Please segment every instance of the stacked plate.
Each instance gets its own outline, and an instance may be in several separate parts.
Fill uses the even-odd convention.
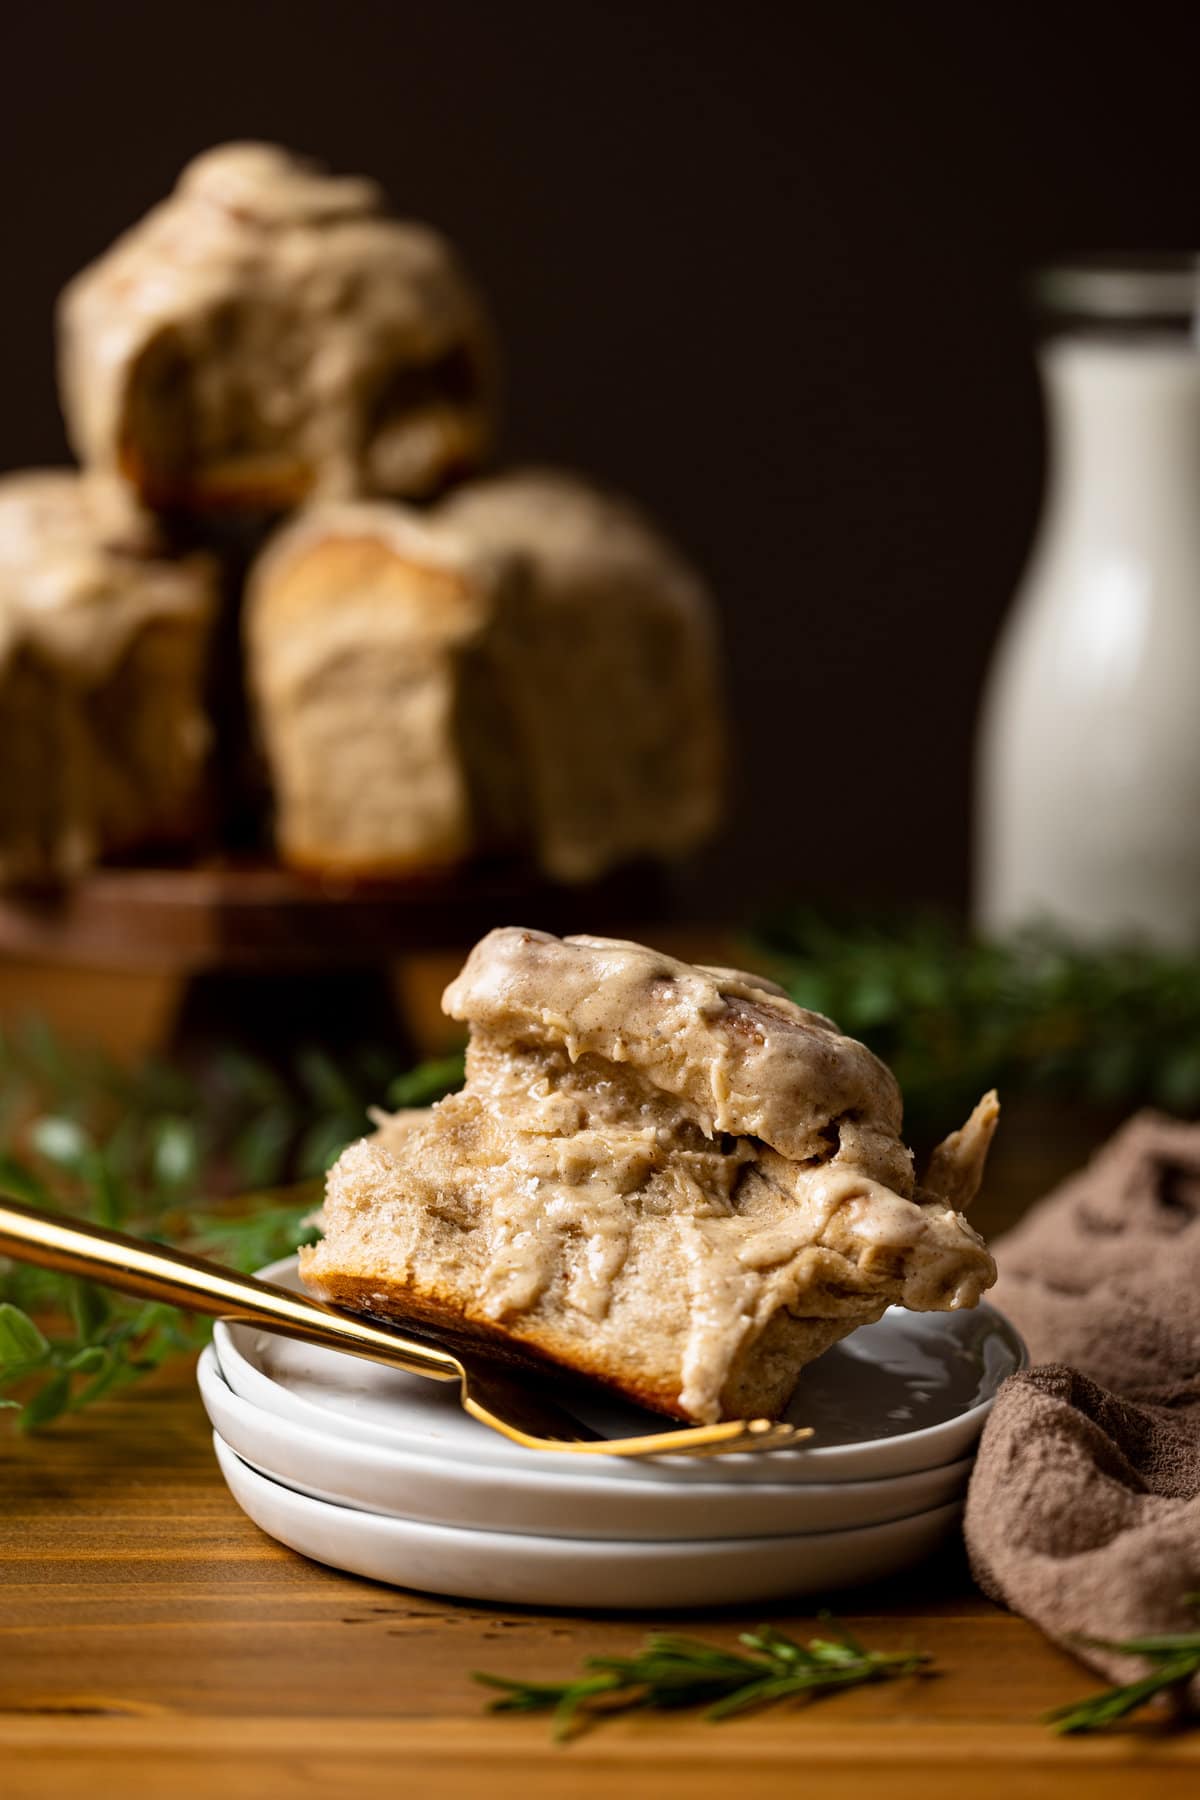
[[[317,1561],[386,1582],[475,1600],[580,1608],[667,1608],[755,1602],[863,1583],[913,1564],[956,1527],[979,1433],[1000,1383],[1025,1363],[1024,1347],[1004,1317],[984,1303],[970,1313],[916,1314],[893,1308],[877,1325],[856,1332],[805,1371],[787,1416],[816,1428],[809,1448],[707,1460],[588,1458],[530,1452],[507,1442],[460,1411],[455,1389],[245,1326],[220,1324],[199,1365],[199,1381],[225,1480],[244,1511],[267,1533]],[[587,1423],[609,1435],[646,1429],[646,1416],[601,1399],[589,1408]],[[294,1258],[262,1270],[263,1277],[299,1290]]]

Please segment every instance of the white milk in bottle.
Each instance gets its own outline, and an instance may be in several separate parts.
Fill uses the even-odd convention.
[[[1050,425],[1048,494],[1032,559],[995,654],[983,707],[978,755],[976,923],[990,935],[1044,921],[1084,940],[1135,939],[1175,948],[1200,948],[1200,335],[1200,270],[1191,258],[1151,265],[1093,265],[1047,272],[1043,293],[1059,324],[1040,352]]]

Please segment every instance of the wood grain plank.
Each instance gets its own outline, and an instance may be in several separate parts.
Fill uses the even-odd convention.
[[[322,1722],[266,1719],[221,1727],[169,1719],[57,1719],[51,1744],[35,1720],[0,1721],[0,1753],[17,1778],[12,1800],[55,1800],[119,1792],[135,1770],[139,1793],[198,1800],[219,1792],[225,1800],[306,1795],[486,1794],[499,1800],[546,1797],[687,1794],[705,1800],[718,1794],[769,1795],[798,1784],[837,1800],[880,1786],[903,1800],[1005,1792],[1059,1800],[1075,1792],[1117,1800],[1135,1775],[1142,1792],[1169,1799],[1195,1792],[1200,1763],[1188,1738],[1136,1744],[1099,1740],[1070,1745],[1021,1729],[885,1727],[853,1734],[802,1718],[715,1728],[657,1719],[620,1722],[566,1748],[553,1747],[531,1722],[471,1722],[449,1733],[435,1721],[362,1724],[352,1734],[335,1732]]]
[[[556,1677],[589,1654],[632,1649],[646,1630],[669,1623],[727,1642],[762,1613],[588,1617],[461,1604],[389,1588],[313,1565],[267,1539],[240,1513],[222,1484],[188,1366],[183,1365],[36,1440],[0,1434],[0,1788],[5,1800],[105,1800],[126,1791],[178,1800],[396,1795],[581,1796],[754,1796],[817,1781],[823,1800],[848,1800],[886,1782],[890,1800],[1086,1796],[1125,1800],[1134,1778],[1143,1797],[1200,1792],[1200,1739],[1150,1726],[1111,1739],[1057,1741],[1036,1721],[1043,1710],[1086,1693],[1093,1680],[1023,1621],[994,1609],[971,1586],[961,1553],[945,1554],[906,1578],[833,1599],[849,1624],[881,1649],[915,1645],[935,1656],[936,1675],[847,1692],[804,1709],[712,1726],[692,1717],[619,1720],[564,1751],[549,1745],[544,1721],[488,1718],[472,1669]],[[809,1604],[764,1610],[803,1636],[816,1624]]]

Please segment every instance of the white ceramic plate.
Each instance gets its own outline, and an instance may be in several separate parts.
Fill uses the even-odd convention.
[[[955,1502],[901,1521],[851,1531],[782,1537],[663,1543],[545,1537],[453,1529],[338,1506],[297,1493],[252,1470],[214,1433],[218,1461],[235,1500],[263,1531],[301,1553],[333,1567],[402,1587],[480,1601],[593,1610],[652,1610],[758,1603],[791,1595],[822,1593],[869,1582],[911,1566],[929,1554],[954,1529],[962,1507]]]
[[[973,1458],[967,1457],[936,1469],[867,1482],[831,1484],[699,1482],[687,1485],[620,1482],[582,1462],[576,1474],[542,1474],[534,1457],[518,1468],[474,1464],[464,1459],[412,1454],[389,1446],[316,1431],[292,1418],[264,1410],[237,1396],[224,1380],[211,1347],[201,1356],[197,1377],[208,1416],[224,1441],[258,1472],[314,1498],[417,1521],[458,1528],[570,1537],[669,1540],[778,1536],[853,1528],[905,1518],[963,1497]]]
[[[861,1328],[805,1369],[786,1416],[817,1429],[811,1447],[693,1462],[680,1458],[588,1461],[611,1479],[625,1482],[776,1483],[874,1480],[936,1468],[971,1452],[1002,1381],[1028,1360],[1020,1339],[1003,1315],[985,1303],[970,1311],[919,1314],[893,1307],[877,1324]],[[579,1475],[580,1458],[534,1453],[512,1444],[461,1412],[453,1386],[386,1369],[366,1360],[270,1334],[259,1327],[221,1324],[213,1333],[217,1360],[230,1388],[245,1401],[319,1432],[407,1452],[500,1467]],[[649,1415],[603,1397],[589,1398],[576,1408],[592,1427],[614,1436],[646,1429]],[[303,1292],[292,1257],[259,1271],[263,1278]]]

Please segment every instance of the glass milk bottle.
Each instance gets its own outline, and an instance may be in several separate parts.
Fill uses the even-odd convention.
[[[989,934],[1044,921],[1082,940],[1135,939],[1180,949],[1200,946],[1200,267],[1184,258],[1155,264],[1080,265],[1046,272],[1040,286],[1050,328],[1040,355],[1049,416],[1049,487],[1033,557],[995,653],[981,718],[976,819],[976,924]]]

